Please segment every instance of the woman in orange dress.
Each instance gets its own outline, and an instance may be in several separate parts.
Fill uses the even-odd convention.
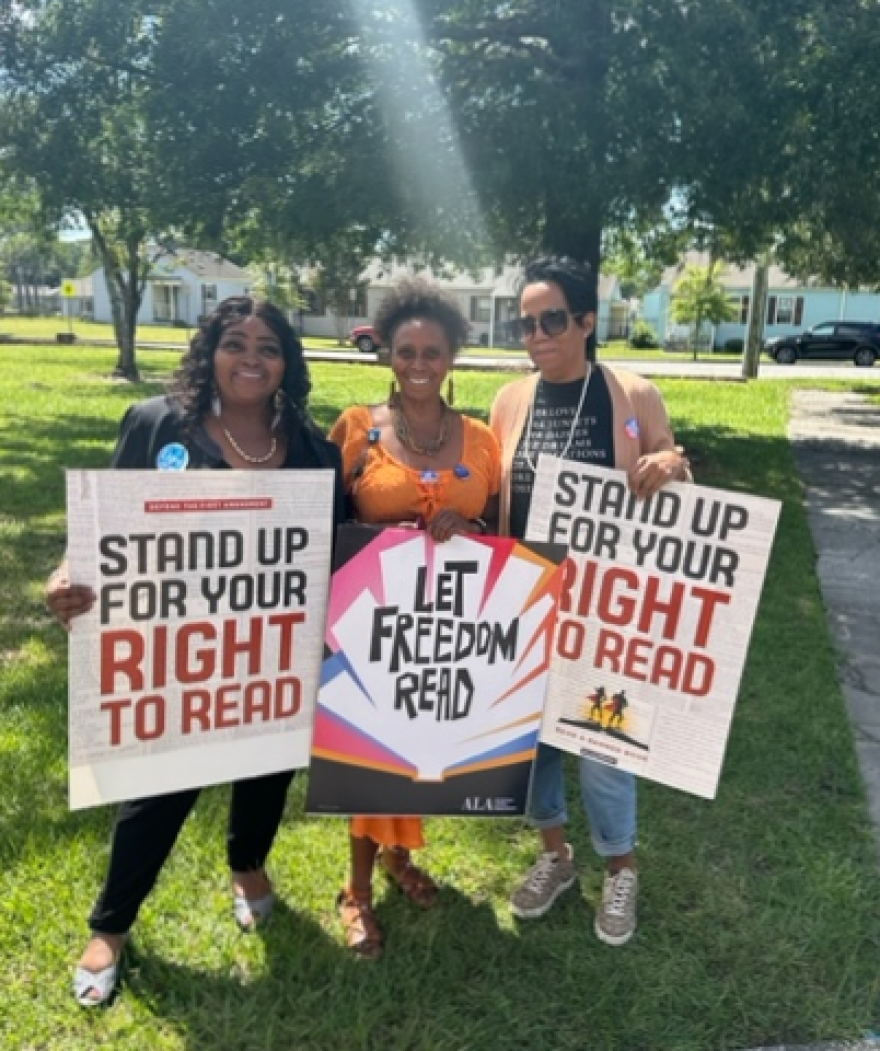
[[[423,279],[408,279],[398,284],[380,305],[374,324],[384,345],[390,348],[390,365],[395,378],[387,404],[351,407],[343,413],[329,435],[342,449],[345,484],[359,522],[425,529],[434,541],[443,542],[458,534],[494,531],[500,475],[500,455],[496,439],[486,425],[451,409],[451,376],[446,401],[441,393],[469,327],[455,301]],[[360,957],[375,959],[383,952],[382,934],[372,908],[372,875],[377,858],[388,877],[417,906],[428,909],[435,904],[439,890],[430,875],[412,862],[411,851],[424,846],[423,823],[419,817],[355,817],[351,823],[351,870],[348,885],[339,895],[338,906],[349,948]]]

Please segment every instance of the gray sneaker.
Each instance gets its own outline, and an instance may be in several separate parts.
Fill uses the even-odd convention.
[[[512,894],[510,900],[510,907],[513,914],[522,919],[538,918],[548,912],[558,897],[575,883],[576,876],[571,845],[566,844],[567,857],[561,857],[555,852],[544,852],[526,874],[521,884]]]
[[[594,927],[596,935],[601,941],[613,946],[623,945],[631,938],[636,928],[636,908],[638,877],[636,872],[629,868],[623,868],[617,874],[605,876],[601,904],[596,914]]]

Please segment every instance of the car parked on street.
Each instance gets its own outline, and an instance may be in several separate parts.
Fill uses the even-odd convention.
[[[764,347],[766,353],[778,364],[793,364],[802,359],[852,360],[856,366],[871,367],[880,355],[880,322],[844,321],[828,321],[820,324],[800,334],[773,338],[766,341]]]
[[[365,353],[369,353],[379,349],[383,346],[381,340],[375,329],[372,326],[366,325],[364,326],[358,326],[352,329],[349,335],[349,341],[352,345],[357,347],[360,352]]]

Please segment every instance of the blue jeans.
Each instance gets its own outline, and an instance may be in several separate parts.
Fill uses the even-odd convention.
[[[582,801],[590,823],[593,846],[601,857],[619,857],[634,850],[636,841],[636,779],[633,774],[592,760],[578,758],[578,765]],[[568,819],[565,796],[564,771],[564,753],[557,748],[543,744],[538,745],[533,771],[527,816],[531,824],[538,829],[549,829],[564,825]]]

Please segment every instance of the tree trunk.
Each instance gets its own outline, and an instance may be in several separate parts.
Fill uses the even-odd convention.
[[[692,347],[692,360],[696,362],[698,358],[700,333],[703,321],[703,317],[698,311],[696,314],[694,326],[694,333]]]
[[[142,300],[142,283],[140,250],[143,238],[132,234],[125,243],[126,273],[113,246],[108,243],[98,222],[92,215],[86,214],[86,219],[104,269],[105,281],[110,301],[112,320],[118,351],[117,363],[113,375],[136,383],[140,378],[137,366],[135,341],[138,311]]]
[[[760,357],[763,347],[764,320],[766,316],[769,268],[766,257],[762,257],[755,269],[750,305],[748,324],[747,339],[744,349],[741,375],[744,380],[758,378]]]

